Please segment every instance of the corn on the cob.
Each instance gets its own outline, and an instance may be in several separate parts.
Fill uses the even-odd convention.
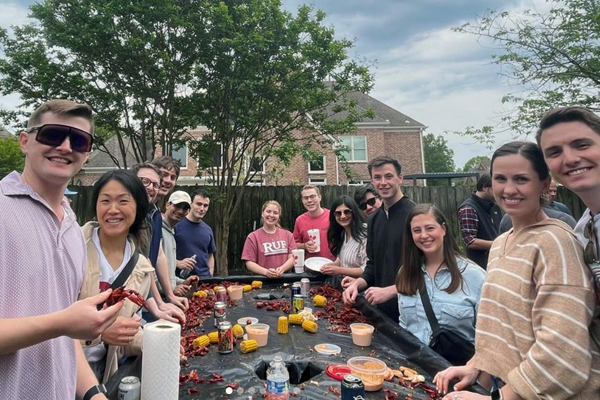
[[[255,351],[258,347],[257,341],[253,339],[251,340],[245,340],[240,343],[240,349],[241,353],[247,353]]]
[[[313,303],[315,307],[325,307],[325,306],[327,303],[327,298],[321,295],[316,295],[313,299]]]
[[[239,338],[243,337],[244,333],[244,330],[242,326],[238,324],[237,324],[233,326],[233,333],[234,337]]]
[[[195,292],[193,295],[193,297],[207,297],[207,292],[203,290],[202,290]]]
[[[206,347],[210,345],[210,340],[208,336],[204,335],[196,338],[192,343],[193,348],[204,347]]]
[[[289,317],[289,323],[292,324],[297,325],[301,325],[303,321],[304,320],[302,316],[298,314],[290,314]]]
[[[306,331],[312,333],[316,333],[318,329],[316,322],[308,320],[304,320],[302,323],[302,328]]]
[[[213,332],[208,333],[208,337],[210,341],[211,344],[215,344],[218,343],[218,333],[217,331],[213,331]]]
[[[251,285],[253,287],[251,288],[257,289],[261,289],[263,284],[263,282],[261,281],[253,281]]]
[[[285,316],[280,316],[278,320],[278,327],[277,329],[279,334],[287,334],[288,332],[288,318]]]
[[[248,292],[252,290],[252,286],[250,285],[244,285],[243,290],[244,292]]]

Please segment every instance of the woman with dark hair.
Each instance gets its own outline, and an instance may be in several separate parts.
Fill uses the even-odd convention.
[[[497,204],[512,218],[513,228],[496,239],[492,245],[478,314],[475,355],[465,366],[450,368],[437,374],[433,381],[442,393],[448,393],[449,382],[455,379],[459,381],[444,399],[489,399],[490,397],[461,390],[477,381],[490,389],[492,399],[597,399],[600,391],[600,357],[598,342],[598,327],[594,319],[598,311],[590,269],[584,264],[582,247],[571,229],[564,222],[547,217],[542,208],[541,199],[550,184],[549,172],[542,153],[536,144],[525,142],[511,142],[500,147],[494,154],[491,161],[492,190]]]
[[[432,329],[426,315],[419,291],[426,290],[439,325],[454,332],[473,343],[475,339],[475,322],[481,290],[485,277],[484,270],[461,254],[452,235],[448,230],[445,217],[437,207],[431,204],[419,204],[410,211],[405,227],[403,252],[401,266],[396,279],[396,285],[398,292],[399,321],[401,326],[410,332],[425,344],[429,344],[432,333]]]
[[[95,221],[88,222],[82,229],[86,241],[87,251],[86,269],[79,300],[89,297],[106,290],[117,280],[136,251],[140,235],[143,229],[149,206],[146,191],[140,179],[129,170],[114,170],[106,173],[95,183],[92,196],[92,203],[95,207]],[[86,357],[99,380],[105,382],[117,371],[119,359],[125,356],[141,355],[142,332],[137,314],[139,307],[127,300],[123,306],[115,323],[103,332],[101,336],[92,341],[81,341]],[[149,292],[154,270],[146,257],[140,254],[137,262],[125,280],[124,287],[137,290],[145,299]],[[146,302],[147,309],[157,317],[176,321],[176,311],[160,311],[153,298]]]
[[[361,276],[366,265],[367,260],[366,251],[366,241],[367,231],[364,216],[353,199],[345,195],[338,198],[332,203],[329,218],[329,227],[327,233],[328,242],[330,251],[337,258],[334,262],[326,264],[321,268],[321,273],[335,277],[346,276],[357,278]],[[336,286],[339,284],[337,278],[329,280]]]

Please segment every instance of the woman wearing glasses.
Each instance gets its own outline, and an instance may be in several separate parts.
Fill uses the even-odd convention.
[[[357,278],[361,276],[366,265],[367,260],[366,251],[366,243],[367,231],[364,217],[354,200],[348,196],[341,196],[332,203],[331,210],[329,217],[329,227],[327,233],[328,242],[330,251],[336,258],[335,262],[326,264],[321,269],[321,273],[334,277],[326,281],[334,286],[341,287],[340,278],[346,276]]]
[[[465,366],[450,368],[436,375],[434,382],[443,393],[447,393],[449,382],[454,379],[460,380],[453,388],[457,391],[447,395],[444,399],[489,399],[489,397],[461,390],[477,381],[491,389],[491,399],[596,399],[600,390],[600,355],[597,343],[598,331],[595,323],[589,326],[598,312],[591,275],[583,260],[583,249],[571,229],[562,221],[551,219],[543,212],[540,199],[549,186],[550,176],[542,154],[535,143],[513,142],[502,146],[494,153],[491,163],[492,189],[497,203],[513,220],[513,228],[496,239],[492,246],[478,313],[475,356]]]
[[[82,228],[87,248],[86,269],[79,300],[90,297],[110,288],[115,281],[122,281],[125,288],[138,290],[145,299],[149,292],[154,270],[147,258],[142,255],[137,255],[137,261],[128,266],[130,258],[135,261],[136,245],[143,227],[149,204],[143,184],[130,170],[114,170],[106,173],[95,183],[91,200],[95,207],[96,221],[89,222]],[[104,331],[102,335],[93,341],[82,342],[87,359],[99,380],[106,382],[117,369],[119,358],[141,354],[142,332],[137,314],[140,307],[126,300],[114,324]],[[175,320],[175,312],[164,312],[159,310],[153,298],[146,302],[146,307],[155,317]]]
[[[475,323],[481,290],[485,277],[485,271],[473,262],[467,259],[461,254],[451,233],[447,231],[446,219],[440,210],[432,204],[419,204],[410,211],[405,227],[403,253],[400,267],[396,280],[396,285],[398,292],[399,322],[402,327],[410,332],[425,344],[429,344],[433,331],[426,314],[420,291],[428,296],[433,311],[440,327],[451,331],[473,344],[475,340]]]
[[[242,254],[242,258],[248,270],[257,274],[263,275],[269,278],[278,278],[293,267],[294,261],[291,251],[297,248],[296,243],[291,232],[280,227],[281,205],[276,201],[271,200],[264,203],[262,210],[262,218],[263,226],[255,231],[249,234],[244,245]]]

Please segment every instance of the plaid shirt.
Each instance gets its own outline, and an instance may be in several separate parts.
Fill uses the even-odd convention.
[[[469,206],[465,206],[458,210],[458,215],[461,231],[461,235],[464,242],[467,246],[474,242],[477,237],[478,233],[479,223],[479,219],[477,213],[475,209]]]

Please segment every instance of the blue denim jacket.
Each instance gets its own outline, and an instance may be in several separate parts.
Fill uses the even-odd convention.
[[[439,269],[432,282],[423,265],[422,268],[431,304],[440,326],[449,328],[460,334],[466,339],[474,343],[475,339],[475,331],[476,313],[485,276],[485,271],[480,267],[471,261],[463,258],[457,258],[457,263],[463,278],[462,286],[453,293],[449,294],[443,290],[449,286],[451,279],[450,271],[445,267]],[[411,296],[398,294],[398,307],[400,312],[399,325],[409,331],[425,344],[429,344],[432,331],[421,301],[420,295],[417,293]]]

